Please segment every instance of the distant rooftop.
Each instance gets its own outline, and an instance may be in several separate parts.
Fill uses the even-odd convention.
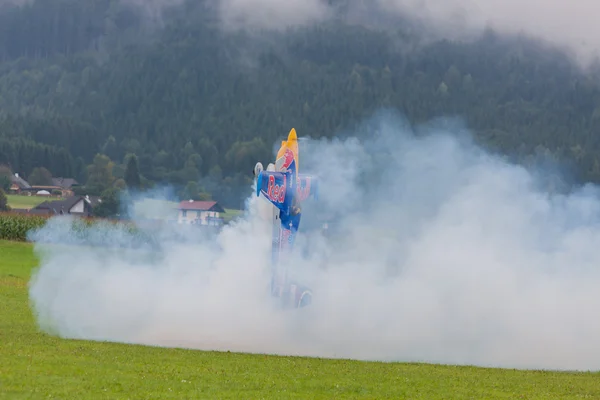
[[[223,213],[227,212],[215,201],[199,201],[190,200],[186,201],[181,201],[177,209],[182,210],[207,211],[214,211]]]

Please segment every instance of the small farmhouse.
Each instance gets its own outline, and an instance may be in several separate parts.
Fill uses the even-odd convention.
[[[90,216],[96,201],[87,196],[73,196],[64,200],[50,201],[46,201],[38,205],[30,210],[31,213],[42,214],[56,214],[61,215],[68,214],[82,216]]]
[[[185,224],[194,224],[212,226],[219,226],[223,224],[223,219],[220,214],[227,212],[215,201],[196,201],[190,200],[180,202],[178,209],[179,213],[178,218],[178,223]]]
[[[59,193],[63,197],[73,196],[73,188],[80,185],[77,181],[71,178],[52,178],[53,185],[31,185],[16,172],[11,178],[10,194],[22,194],[44,196],[48,196],[51,194]]]
[[[42,195],[58,194],[62,197],[70,197],[74,195],[73,188],[79,185],[75,179],[69,178],[52,178],[52,185],[33,185],[31,188],[32,193],[39,196]]]
[[[67,189],[69,190],[76,186],[80,186],[80,185],[75,179],[71,178],[68,178],[59,177],[55,178],[52,178],[52,181],[53,185],[59,187],[63,189]]]
[[[32,189],[31,185],[30,185],[27,181],[20,177],[18,173],[15,173],[15,174],[11,176],[11,180],[10,193],[16,194],[20,194],[23,191],[27,191]]]

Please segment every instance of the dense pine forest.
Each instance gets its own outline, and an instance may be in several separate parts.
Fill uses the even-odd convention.
[[[114,0],[33,0],[21,5],[0,2],[0,163],[26,178],[44,168],[55,177],[72,177],[85,184],[88,194],[100,194],[107,189],[132,184],[142,187],[165,183],[175,186],[180,196],[219,199],[225,206],[239,207],[241,187],[247,193],[251,170],[257,160],[269,160],[274,144],[293,127],[312,137],[330,137],[383,107],[396,109],[416,124],[441,115],[463,116],[481,143],[525,161],[531,155],[544,153],[575,166],[577,180],[600,181],[600,79],[592,74],[584,74],[564,55],[528,39],[502,37],[490,31],[475,41],[460,44],[444,40],[423,42],[418,29],[406,21],[389,27],[344,22],[342,18],[280,32],[224,32],[207,0],[191,1],[162,11],[160,18],[151,19],[134,3]]]

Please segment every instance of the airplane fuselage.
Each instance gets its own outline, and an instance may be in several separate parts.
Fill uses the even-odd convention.
[[[287,141],[283,141],[276,157],[275,163],[270,163],[265,171],[260,161],[256,164],[253,172],[256,178],[256,196],[262,195],[271,204],[273,228],[272,241],[272,294],[282,300],[285,306],[301,307],[308,304],[312,298],[312,292],[307,288],[292,281],[289,276],[289,267],[286,263],[289,259],[299,227],[301,218],[301,203],[312,195],[317,196],[317,182],[316,177],[298,175],[299,156],[296,132],[293,128],[289,133]]]

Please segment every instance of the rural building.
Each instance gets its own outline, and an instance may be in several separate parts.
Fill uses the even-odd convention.
[[[52,194],[60,194],[60,196],[65,197],[73,196],[73,188],[80,185],[75,179],[69,178],[52,178],[53,185],[31,185],[16,172],[11,178],[11,182],[10,193],[17,194],[30,195],[48,196]]]
[[[178,223],[183,224],[194,224],[212,226],[219,226],[223,224],[223,219],[220,214],[227,212],[215,201],[196,201],[190,200],[180,202],[178,208],[179,213],[178,216]]]
[[[46,201],[38,205],[30,210],[30,213],[40,214],[59,215],[69,214],[79,216],[91,216],[93,208],[100,201],[99,199],[93,200],[88,196],[72,196],[64,200]]]
[[[24,191],[28,191],[32,189],[31,185],[25,180],[24,179],[20,177],[18,173],[13,173],[15,174],[11,176],[11,180],[10,193],[19,194]]]
[[[52,185],[36,185],[32,186],[30,190],[37,195],[44,195],[57,194],[63,197],[70,197],[74,195],[73,188],[79,186],[78,182],[74,179],[70,178],[64,178],[52,178]]]
[[[69,190],[63,189],[61,187],[57,186],[37,185],[33,185],[29,191],[31,195],[42,196],[49,196],[51,195],[63,197],[68,197],[73,195],[73,192]]]
[[[61,177],[57,178],[52,178],[53,185],[45,190],[50,189],[51,192],[61,191],[61,196],[66,197],[74,195],[73,189],[81,185],[74,179],[72,178],[64,178]]]
[[[54,186],[59,187],[63,189],[71,190],[74,186],[78,186],[80,185],[76,180],[72,178],[67,178],[59,177],[57,178],[52,178],[52,182]]]

